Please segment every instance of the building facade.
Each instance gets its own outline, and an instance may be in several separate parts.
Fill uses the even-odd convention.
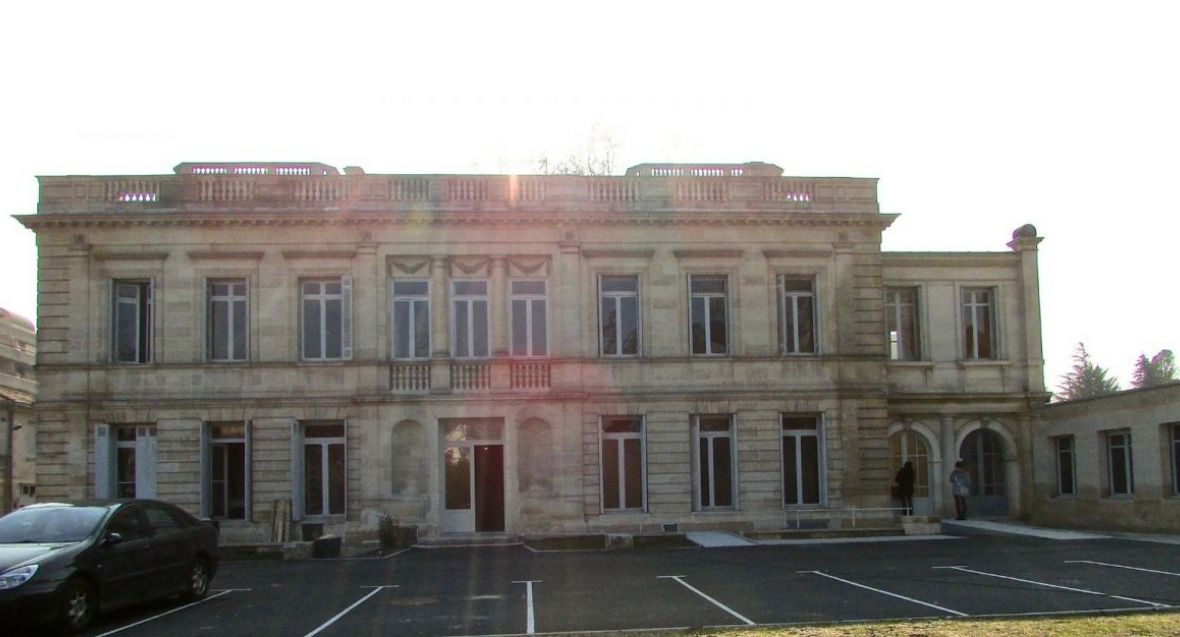
[[[36,339],[34,324],[26,318],[0,308],[0,514],[33,502],[36,496],[36,455],[33,404],[36,388],[34,372]]]
[[[1050,526],[1144,532],[1180,532],[1180,381],[1155,387],[1123,391],[1106,396],[1048,404],[1038,411],[1034,444],[1036,485],[1032,521]]]
[[[789,515],[828,519],[850,509],[889,507],[891,478],[904,459],[917,463],[919,513],[943,511],[945,474],[960,455],[977,475],[977,509],[998,516],[1023,516],[1031,494],[1029,416],[1044,399],[1035,228],[1019,228],[1005,251],[990,253],[882,253],[880,237],[896,216],[879,212],[874,179],[784,177],[773,164],[639,165],[622,176],[373,175],[316,164],[180,164],[171,175],[41,177],[39,211],[19,219],[37,233],[39,252],[39,486],[45,498],[148,494],[221,519],[227,541],[266,541],[275,526],[361,538],[386,514],[427,534],[634,532],[696,528],[781,529]]]

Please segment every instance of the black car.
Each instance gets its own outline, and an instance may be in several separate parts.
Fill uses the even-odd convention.
[[[29,621],[51,625],[65,632],[80,632],[102,611],[160,597],[178,595],[189,601],[205,597],[219,563],[216,526],[200,521],[172,504],[151,500],[122,500],[34,504],[0,517],[0,626]]]

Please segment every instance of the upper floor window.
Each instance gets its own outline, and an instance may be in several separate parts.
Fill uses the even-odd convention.
[[[452,323],[453,330],[452,355],[457,358],[483,358],[489,356],[489,343],[490,339],[488,289],[487,280],[459,280],[452,282],[452,298],[453,302]]]
[[[1127,431],[1106,433],[1107,450],[1108,486],[1110,496],[1131,495],[1134,491],[1133,462],[1131,440],[1131,434]]]
[[[691,346],[692,354],[711,355],[726,354],[728,350],[727,281],[726,276],[707,276],[691,275],[689,279],[690,296]]]
[[[1074,455],[1074,439],[1072,435],[1053,437],[1057,463],[1057,495],[1076,495],[1076,467]]]
[[[152,326],[153,306],[152,281],[132,280],[114,280],[113,285],[112,314],[113,318],[112,327],[113,361],[118,362],[147,363],[152,361]]]
[[[351,321],[351,277],[343,276],[337,278],[301,280],[301,350],[303,360],[338,360],[351,358],[352,352]]]
[[[920,359],[918,313],[918,292],[916,288],[908,287],[904,288],[887,288],[885,302],[889,358],[898,361],[912,361]]]
[[[207,281],[207,359],[211,361],[247,361],[248,335],[248,287],[245,279],[229,279]]]
[[[510,281],[511,343],[511,355],[517,357],[542,357],[548,355],[547,307],[546,282],[542,280],[522,280]]]
[[[781,297],[780,302],[780,327],[782,350],[784,354],[809,354],[816,353],[816,297],[814,276],[783,276],[780,280]]]
[[[599,281],[600,329],[601,355],[606,356],[638,356],[640,346],[638,276],[603,276]]]
[[[964,358],[969,359],[995,359],[995,325],[994,288],[964,288],[962,292],[964,339]]]
[[[393,359],[422,359],[430,357],[430,324],[429,283],[425,281],[407,281],[399,280],[392,283],[392,334]]]

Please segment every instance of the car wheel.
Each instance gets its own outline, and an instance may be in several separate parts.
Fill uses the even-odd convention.
[[[74,578],[67,581],[61,590],[58,623],[64,633],[69,634],[80,632],[88,627],[93,621],[97,614],[98,608],[98,598],[94,587],[88,582],[80,578]]]
[[[187,601],[192,601],[202,599],[207,595],[210,585],[211,575],[208,563],[204,558],[196,558],[188,570],[188,574],[185,583],[185,590],[181,598]]]

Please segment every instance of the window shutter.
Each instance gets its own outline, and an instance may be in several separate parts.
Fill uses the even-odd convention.
[[[114,442],[111,435],[111,426],[105,423],[96,423],[94,441],[94,482],[96,498],[114,498],[115,469],[114,462]]]
[[[211,465],[210,456],[211,452],[210,445],[210,428],[207,423],[200,423],[199,428],[199,449],[200,471],[200,516],[211,516]]]
[[[300,423],[296,421],[291,424],[291,513],[292,521],[299,521],[303,519],[305,507],[303,454],[303,438]]]
[[[136,498],[154,498],[158,496],[156,461],[157,451],[155,427],[146,427],[138,427],[136,438]]]
[[[352,280],[351,276],[346,275],[341,277],[342,306],[341,313],[341,357],[346,360],[350,360],[352,357]]]

